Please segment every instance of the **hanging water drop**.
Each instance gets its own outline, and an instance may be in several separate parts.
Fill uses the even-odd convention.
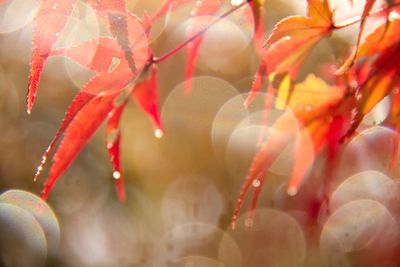
[[[156,129],[154,132],[154,136],[159,139],[162,138],[164,133],[163,132],[161,129]]]
[[[121,175],[122,174],[118,171],[114,171],[113,174],[114,179],[120,179]]]
[[[255,181],[254,179],[252,183],[253,187],[255,187],[256,188],[260,186],[261,185],[261,181],[259,179],[255,179]]]

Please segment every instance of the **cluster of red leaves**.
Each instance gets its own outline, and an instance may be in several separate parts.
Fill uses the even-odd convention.
[[[103,122],[106,121],[106,146],[114,169],[113,174],[116,181],[116,186],[119,199],[124,202],[126,196],[124,191],[120,160],[120,120],[129,99],[133,98],[144,112],[148,114],[155,126],[155,137],[161,137],[163,133],[158,107],[158,68],[157,63],[164,61],[184,47],[188,46],[188,60],[186,76],[189,79],[193,72],[204,29],[188,29],[188,39],[186,43],[162,57],[154,57],[147,41],[154,23],[169,12],[176,10],[192,2],[188,0],[167,0],[153,16],[146,13],[140,18],[128,11],[125,0],[85,0],[84,2],[94,10],[98,20],[107,31],[108,35],[90,40],[73,47],[55,49],[54,46],[65,27],[76,5],[79,0],[41,0],[34,19],[32,29],[32,54],[31,58],[27,100],[27,112],[31,113],[35,100],[42,73],[48,57],[59,56],[68,58],[96,74],[79,91],[68,108],[62,123],[46,151],[34,177],[36,181],[48,159],[52,154],[52,161],[42,193],[42,198],[46,199],[58,179],[66,170]],[[193,17],[216,15],[224,1],[200,1],[193,11]],[[6,4],[11,1],[0,1],[0,4]],[[56,153],[51,154],[56,147]]]
[[[108,31],[109,35],[90,40],[73,47],[53,49],[72,12],[77,0],[41,0],[33,24],[32,52],[27,101],[28,114],[32,111],[41,75],[48,57],[57,56],[67,57],[97,74],[84,85],[73,100],[57,133],[47,149],[35,178],[36,179],[56,145],[60,143],[52,158],[52,162],[42,195],[45,199],[58,180],[102,123],[106,121],[106,145],[114,170],[118,195],[121,200],[125,199],[119,154],[121,138],[119,127],[121,116],[130,98],[134,99],[153,121],[158,135],[162,136],[162,125],[158,114],[157,83],[158,76],[157,63],[164,61],[181,49],[187,46],[187,62],[185,74],[187,93],[191,89],[190,79],[194,72],[199,49],[203,41],[202,34],[217,21],[247,4],[251,5],[255,27],[254,48],[263,55],[245,106],[249,106],[265,82],[267,89],[265,120],[268,116],[268,109],[274,106],[286,112],[272,125],[280,134],[272,134],[262,145],[254,159],[241,191],[234,215],[235,223],[246,195],[254,183],[258,185],[253,188],[253,197],[250,209],[254,209],[268,170],[279,154],[292,140],[296,139],[295,158],[291,178],[288,184],[288,194],[295,194],[315,159],[320,153],[327,153],[328,157],[335,158],[338,145],[352,135],[368,112],[387,95],[391,101],[390,113],[384,124],[400,130],[400,104],[399,81],[400,68],[397,63],[400,59],[399,43],[400,39],[400,0],[384,0],[379,10],[372,11],[378,0],[367,0],[363,11],[359,18],[344,24],[335,23],[328,0],[308,0],[308,16],[293,16],[284,19],[277,24],[268,38],[264,42],[264,0],[247,0],[223,14],[218,13],[225,2],[221,0],[199,0],[191,14],[193,19],[206,16],[218,16],[206,26],[193,26],[187,29],[187,40],[162,57],[155,57],[147,42],[153,24],[160,18],[193,1],[185,0],[167,0],[153,16],[146,14],[141,19],[128,11],[124,0],[89,0],[85,1],[96,13],[100,22]],[[358,37],[353,51],[343,64],[330,73],[334,83],[329,83],[311,73],[304,81],[298,81],[298,74],[305,59],[319,41],[330,36],[333,31],[349,26],[356,22],[360,22]],[[387,20],[362,41],[362,37],[366,22],[371,16],[382,16]],[[9,1],[0,1],[1,5]]]
[[[246,195],[255,183],[250,210],[254,210],[263,183],[268,170],[280,153],[292,140],[296,140],[294,162],[287,190],[289,195],[294,195],[319,154],[327,152],[328,158],[327,165],[335,157],[339,144],[346,141],[356,130],[366,115],[384,98],[388,96],[391,101],[391,112],[383,124],[399,130],[399,104],[400,68],[398,64],[399,57],[400,31],[399,1],[385,1],[377,11],[371,12],[376,0],[367,0],[361,17],[344,24],[336,24],[333,20],[333,14],[327,0],[308,0],[308,16],[296,16],[285,18],[277,24],[266,41],[263,57],[256,75],[248,98],[245,104],[249,105],[264,82],[268,79],[267,95],[265,99],[265,107],[286,109],[286,113],[276,121],[272,127],[276,129],[258,151],[255,156],[241,191],[234,214],[233,226],[234,226]],[[332,85],[310,73],[304,81],[296,82],[297,76],[303,62],[314,46],[322,39],[327,37],[334,31],[348,26],[356,22],[360,22],[359,33],[353,52],[343,63],[330,73],[330,80],[335,81]],[[385,17],[386,21],[362,41],[361,37],[367,19],[372,15]],[[298,129],[293,125],[300,124]]]

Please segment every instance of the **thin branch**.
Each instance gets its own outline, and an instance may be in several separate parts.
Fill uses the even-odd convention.
[[[333,29],[342,29],[355,24],[361,21],[362,19],[362,17],[361,16],[357,16],[336,24],[334,24]],[[384,12],[386,12],[393,8],[397,6],[400,6],[400,3],[394,3],[393,5],[386,7],[373,11],[368,14],[368,17],[378,15]]]
[[[224,13],[213,21],[211,23],[195,34],[181,43],[171,50],[165,54],[159,57],[153,57],[152,62],[153,63],[159,63],[164,61],[168,59],[172,56],[174,55],[186,46],[191,42],[202,35],[203,34],[213,26],[224,18],[228,16],[248,3],[252,2],[254,0],[247,0],[249,1],[244,1],[239,5],[236,6]]]

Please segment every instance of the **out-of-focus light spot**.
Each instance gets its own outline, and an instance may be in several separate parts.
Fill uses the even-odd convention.
[[[0,5],[0,33],[6,33],[16,31],[22,28],[28,24],[34,18],[38,6],[38,2],[33,0],[13,0],[6,4]]]
[[[384,173],[398,170],[398,162],[394,162],[398,156],[398,151],[395,149],[399,141],[399,134],[393,130],[385,127],[375,126],[374,127],[370,127],[362,131],[355,137],[354,137],[346,147],[342,155],[338,171],[340,177],[348,177],[359,172],[369,170],[375,170]]]
[[[49,246],[48,247],[51,253],[55,253],[58,248],[60,237],[60,229],[58,221],[56,216],[48,204],[40,198],[32,193],[20,190],[9,190],[0,195],[0,203],[4,203],[16,206],[26,211],[34,217],[40,225],[43,230]]]
[[[391,203],[393,202],[393,198],[400,195],[399,187],[397,185],[395,181],[382,173],[375,171],[363,171],[352,176],[343,181],[335,190],[330,197],[330,207],[332,211],[349,202],[360,199],[368,199],[377,201],[389,208]]]
[[[114,202],[110,202],[99,209],[84,213],[84,211],[77,216],[73,216],[71,221],[65,229],[64,227],[65,244],[68,248],[63,251],[68,253],[64,255],[64,260],[68,262],[70,266],[97,266],[118,267],[141,266],[150,266],[148,262],[151,259],[143,258],[145,251],[145,242],[149,242],[145,237],[142,218],[138,215],[134,216],[126,206]]]
[[[170,92],[162,107],[161,116],[164,122],[165,131],[176,132],[182,132],[189,134],[193,143],[199,139],[196,138],[208,138],[214,118],[221,106],[229,99],[239,94],[237,90],[228,82],[218,78],[207,76],[192,78],[192,92],[188,95],[184,93],[184,89],[185,83],[181,83]]]
[[[215,252],[214,250],[218,245],[221,237],[226,234],[220,229],[212,225],[200,223],[189,223],[187,224],[179,225],[175,227],[170,231],[165,234],[162,238],[158,240],[151,256],[152,262],[152,266],[156,267],[161,266],[182,266],[180,265],[174,265],[180,263],[184,257],[194,255],[190,252],[196,251],[197,256],[211,255]],[[190,266],[198,266],[196,265],[187,265]]]
[[[0,240],[0,263],[5,266],[21,267],[34,266],[44,266],[47,253],[47,245],[45,236],[41,226],[33,216],[27,211],[17,206],[5,203],[0,203],[0,227],[1,231]]]
[[[245,223],[248,218],[249,214],[242,215],[239,219],[236,229],[229,232],[230,235],[236,243],[232,243],[230,238],[223,237],[220,244],[219,251],[219,260],[226,266],[234,267],[243,266],[258,266],[281,267],[302,266],[305,259],[307,249],[303,231],[297,221],[284,212],[270,209],[259,209],[254,212],[254,219],[251,227],[247,227]],[[231,252],[232,258],[228,257]]]
[[[221,215],[224,211],[225,207],[223,198],[216,186],[212,181],[204,177],[192,177],[188,178],[182,178],[175,181],[167,190],[162,201],[162,218],[167,228],[171,228],[178,225],[198,222],[217,225]]]
[[[221,263],[213,259],[201,256],[188,256],[178,260],[178,262],[170,266],[173,267],[224,267]]]
[[[377,201],[365,199],[361,199],[352,201],[338,208],[328,219],[323,228],[320,239],[320,251],[323,261],[331,266],[355,266],[351,264],[352,257],[350,256],[352,252],[357,252],[358,258],[362,262],[357,262],[357,266],[379,266],[381,262],[389,260],[394,254],[395,245],[398,241],[399,232],[396,222],[393,217],[385,207]]]
[[[207,31],[205,35],[199,52],[198,63],[199,68],[205,71],[210,70],[219,74],[232,75],[236,75],[241,72],[244,71],[250,62],[250,57],[248,51],[246,49],[251,41],[252,35],[252,31],[243,28],[244,23],[240,25],[228,19],[222,19]],[[193,23],[198,23],[202,25],[207,25],[216,18],[212,17],[199,17],[191,21]],[[225,56],[229,54],[229,58]],[[237,67],[232,68],[233,65]]]

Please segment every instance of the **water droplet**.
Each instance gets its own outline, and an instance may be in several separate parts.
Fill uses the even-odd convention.
[[[121,177],[121,173],[118,171],[114,171],[113,174],[114,179],[119,179]]]
[[[162,138],[164,133],[163,132],[161,129],[156,129],[154,132],[155,137],[158,138]]]
[[[260,180],[256,179],[255,180],[254,179],[252,183],[253,187],[257,187],[256,188],[260,186],[261,184]]]

